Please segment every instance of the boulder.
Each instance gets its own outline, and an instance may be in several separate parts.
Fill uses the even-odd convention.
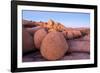
[[[62,32],[66,39],[73,39],[78,38],[82,36],[81,32],[77,30],[64,30],[66,31],[62,31]]]
[[[77,30],[73,30],[72,32],[73,34],[73,38],[78,38],[82,36],[81,32]]]
[[[22,28],[22,49],[23,53],[29,52],[30,51],[34,51],[34,47],[32,39],[32,37],[25,28]]]
[[[40,49],[40,48],[42,41],[47,34],[47,31],[46,30],[42,28],[43,29],[39,29],[39,30],[35,32],[34,37],[34,43],[36,48],[39,49]]]
[[[43,39],[40,50],[41,54],[45,59],[50,60],[55,60],[59,59],[64,56],[64,55],[68,50],[68,45],[62,33],[60,32],[55,31],[48,33],[46,37]]]
[[[69,39],[73,39],[74,37],[73,32],[71,31],[66,31],[66,38]]]

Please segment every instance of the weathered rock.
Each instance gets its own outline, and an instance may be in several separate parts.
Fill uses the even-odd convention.
[[[35,32],[34,37],[34,43],[36,48],[39,49],[40,49],[40,48],[42,41],[47,34],[47,31],[44,29],[39,29],[39,30]]]
[[[66,30],[61,32],[63,33],[63,34],[66,39],[73,39],[74,37],[73,33],[71,32],[73,31]]]
[[[73,39],[78,38],[82,36],[81,32],[77,30],[64,30],[66,31],[62,31],[62,32],[66,39]]]
[[[64,56],[64,55],[68,50],[68,45],[62,33],[61,32],[57,32],[56,31],[48,33],[46,37],[43,39],[42,44],[40,50],[41,53],[44,58],[50,60],[55,60],[59,59]]]
[[[48,32],[57,31],[54,29],[49,29]]]
[[[23,53],[29,52],[30,51],[34,51],[34,47],[32,39],[32,37],[25,28],[22,28],[22,47]]]
[[[73,34],[73,38],[77,38],[82,36],[81,32],[77,30],[73,30],[72,32]]]
[[[49,21],[48,19],[48,25],[52,26],[54,23],[54,21],[50,19]]]
[[[80,32],[83,34],[81,35],[86,35],[90,33],[90,29],[86,29],[84,28],[85,29],[80,29]]]
[[[71,31],[66,31],[66,38],[69,39],[73,39],[74,37],[73,32]]]
[[[66,40],[68,41],[69,49],[68,51],[71,52],[88,52],[89,54],[90,50],[90,40],[80,39],[76,39],[74,40]]]

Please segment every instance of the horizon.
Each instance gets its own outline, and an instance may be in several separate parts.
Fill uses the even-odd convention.
[[[68,12],[55,12],[47,11],[49,12],[45,11],[37,11],[27,10],[23,10],[22,13],[22,19],[30,21],[35,21],[37,22],[41,21],[46,22],[50,19],[51,19],[56,22],[58,22],[62,24],[64,24],[64,26],[69,27],[76,28],[80,27],[84,27],[89,28],[90,26],[90,14],[88,13],[82,13]]]

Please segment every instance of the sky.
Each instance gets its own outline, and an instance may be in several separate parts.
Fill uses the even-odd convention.
[[[74,28],[81,27],[90,27],[90,14],[88,13],[83,13],[69,12],[55,12],[47,11],[49,12],[45,11],[41,11],[27,10],[23,10],[22,13],[22,18],[25,20],[34,21],[38,21],[36,22],[41,21],[47,22],[49,19],[55,20],[53,21],[59,22],[63,24],[67,27],[76,27]]]

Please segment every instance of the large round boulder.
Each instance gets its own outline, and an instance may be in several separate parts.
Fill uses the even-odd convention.
[[[41,29],[39,29],[39,30],[35,32],[34,37],[34,43],[36,48],[39,49],[40,49],[40,48],[42,41],[47,34],[47,31],[43,28]]]
[[[40,51],[43,57],[48,60],[56,60],[62,58],[64,55],[68,50],[68,45],[62,33],[60,32],[54,31],[47,34],[47,35],[43,40],[41,46]]]

